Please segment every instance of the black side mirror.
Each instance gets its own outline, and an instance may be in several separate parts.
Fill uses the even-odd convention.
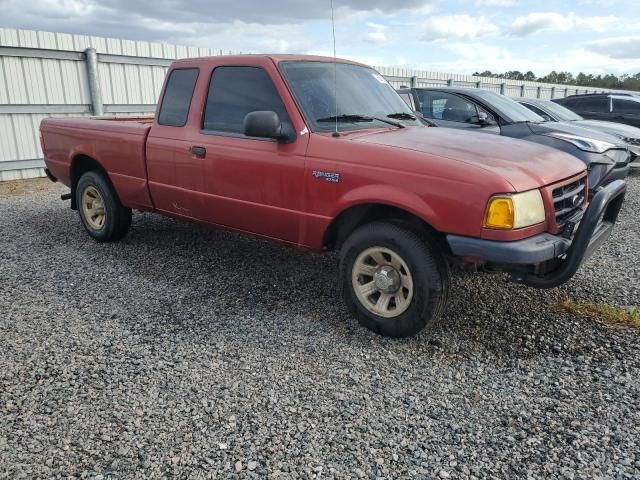
[[[244,131],[246,136],[262,138],[270,138],[285,142],[293,141],[293,136],[283,125],[277,113],[270,111],[254,111],[246,115],[244,121]]]
[[[498,124],[484,112],[479,112],[478,116],[474,118],[477,118],[477,124],[478,124],[482,127],[494,126]]]

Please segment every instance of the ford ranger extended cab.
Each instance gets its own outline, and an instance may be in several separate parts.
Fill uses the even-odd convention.
[[[130,228],[132,208],[248,233],[314,252],[340,250],[339,284],[348,309],[363,325],[385,336],[412,336],[442,314],[447,301],[450,266],[465,265],[507,272],[512,280],[536,288],[550,288],[568,281],[591,253],[610,235],[627,189],[624,181],[616,180],[601,188],[589,199],[585,165],[572,156],[549,147],[515,139],[424,126],[390,85],[374,69],[352,62],[319,57],[248,55],[179,60],[170,67],[154,119],[129,118],[45,119],[40,128],[48,176],[70,187],[71,208],[77,209],[86,231],[99,242],[120,240]]]

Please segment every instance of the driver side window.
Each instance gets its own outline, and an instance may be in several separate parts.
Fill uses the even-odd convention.
[[[220,66],[215,69],[211,78],[204,116],[203,129],[207,131],[220,132],[226,132],[244,135],[244,120],[247,114],[256,111],[272,111],[278,114],[283,124],[287,124],[289,119],[286,109],[270,77],[262,68],[243,66]]]
[[[442,92],[424,92],[422,99],[422,112],[425,117],[439,120],[463,123],[479,123],[479,113],[484,112],[490,117],[485,110],[477,107],[477,105],[461,96]]]

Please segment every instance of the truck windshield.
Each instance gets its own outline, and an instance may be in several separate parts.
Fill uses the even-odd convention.
[[[389,127],[400,123],[406,125],[422,125],[416,119],[411,110],[394,89],[381,75],[371,68],[352,64],[325,62],[306,62],[293,61],[280,63],[280,67],[292,91],[313,131],[334,131],[337,120],[339,130],[348,130]]]

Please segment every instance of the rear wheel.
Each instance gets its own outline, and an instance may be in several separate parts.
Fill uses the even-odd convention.
[[[358,228],[346,241],[341,252],[340,279],[344,298],[349,310],[362,325],[385,336],[404,337],[415,335],[442,314],[447,299],[448,275],[446,264],[438,251],[427,238],[409,229],[391,223],[377,222]]]
[[[117,241],[124,237],[130,229],[132,214],[131,209],[126,208],[122,205],[113,188],[102,173],[94,171],[90,171],[81,176],[76,186],[75,192],[79,215],[85,229],[95,240],[102,242]]]

